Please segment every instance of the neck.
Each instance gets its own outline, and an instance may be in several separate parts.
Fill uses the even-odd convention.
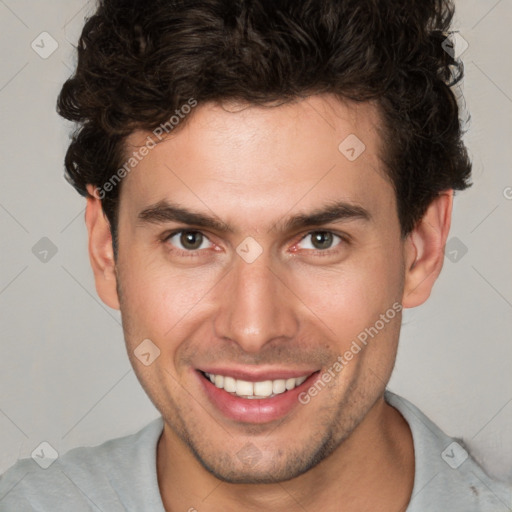
[[[352,433],[332,454],[306,473],[290,480],[274,484],[233,484],[220,481],[202,467],[188,448],[180,441],[166,424],[157,448],[157,466],[158,480],[163,502],[167,512],[195,509],[200,512],[241,510],[259,512],[271,511],[302,512],[306,510],[340,511],[347,512],[373,510],[398,512],[406,510],[414,484],[414,453],[412,437],[408,424],[401,415],[381,398]]]

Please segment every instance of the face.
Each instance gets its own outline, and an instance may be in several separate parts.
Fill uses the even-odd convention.
[[[371,104],[345,104],[329,96],[313,96],[307,99],[271,108],[236,105],[198,105],[185,125],[150,151],[123,181],[119,213],[119,254],[116,268],[117,286],[128,353],[141,384],[164,418],[169,435],[185,445],[201,464],[220,479],[233,482],[277,482],[300,475],[332,453],[363,420],[383,392],[395,360],[401,316],[397,310],[404,292],[404,253],[393,187],[386,177],[379,156],[378,114]],[[149,338],[151,354],[160,355],[146,367],[135,355],[138,346]],[[135,132],[128,138],[128,154],[137,149],[151,133]],[[357,157],[361,143],[341,144],[351,133],[364,143],[366,149]]]

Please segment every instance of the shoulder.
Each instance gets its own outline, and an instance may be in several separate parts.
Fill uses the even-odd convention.
[[[468,448],[461,439],[448,436],[411,402],[386,390],[385,400],[400,412],[409,425],[413,437],[415,456],[415,481],[411,499],[407,512],[422,512],[428,510],[449,510],[455,512],[512,512],[512,484],[507,483],[491,478],[473,458]]]
[[[147,491],[155,491],[156,479],[156,445],[163,427],[163,418],[158,418],[134,434],[109,440],[97,446],[74,448],[58,458],[45,469],[31,459],[20,459],[0,477],[0,511],[5,512],[15,511],[20,512],[36,510],[59,510],[63,507],[76,512],[102,509],[111,511],[126,510],[122,503],[123,498],[130,502],[134,494],[137,500],[136,488],[140,485],[145,485]]]

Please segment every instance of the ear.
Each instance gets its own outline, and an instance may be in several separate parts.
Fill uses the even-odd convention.
[[[434,284],[440,273],[444,262],[444,250],[450,227],[453,201],[453,189],[441,193],[430,205],[422,218],[407,238],[404,245],[405,267],[405,282],[402,303],[404,308],[411,308],[423,304],[429,297]]]
[[[88,247],[91,266],[94,274],[96,289],[99,296],[105,304],[114,309],[120,309],[119,301],[117,293],[117,280],[110,225],[103,211],[100,200],[94,192],[94,187],[91,185],[87,185],[87,190],[92,197],[87,197],[87,202],[85,215],[85,219],[89,238]]]

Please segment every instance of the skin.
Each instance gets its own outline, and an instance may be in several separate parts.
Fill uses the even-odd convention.
[[[453,193],[447,190],[431,203],[423,218],[406,238],[401,236],[394,191],[380,160],[379,113],[371,103],[347,104],[329,95],[318,95],[271,108],[235,104],[206,104],[197,106],[184,125],[152,150],[123,181],[119,213],[119,254],[114,261],[110,229],[97,198],[88,198],[86,214],[90,257],[99,296],[108,306],[121,310],[128,353],[138,379],[166,422],[157,449],[158,482],[166,510],[231,511],[377,510],[397,512],[406,508],[414,482],[414,453],[410,429],[401,415],[384,401],[383,394],[395,361],[401,322],[399,313],[306,405],[299,405],[282,419],[258,425],[228,419],[208,400],[198,382],[196,369],[208,364],[327,370],[363,331],[396,303],[415,308],[427,299],[443,265],[443,250],[449,230]],[[195,230],[193,226],[177,222],[141,222],[138,213],[164,199],[233,225],[233,233],[195,228],[205,236],[194,251],[179,235],[165,239],[173,229]],[[351,218],[284,232],[277,223],[297,213],[307,213],[338,199],[365,209],[370,219]],[[352,163],[337,148],[350,133],[363,141],[367,149]],[[133,352],[148,337],[159,348],[160,356],[149,366],[142,365]],[[264,251],[253,263],[246,263],[235,250],[250,235]],[[245,464],[235,454],[249,442],[260,454],[256,465]],[[139,131],[127,138],[127,155],[138,148],[150,133]],[[313,234],[321,231],[337,234],[327,246],[315,245]]]

